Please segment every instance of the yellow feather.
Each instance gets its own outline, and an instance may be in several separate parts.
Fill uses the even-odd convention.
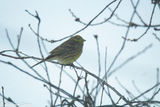
[[[45,61],[58,60],[59,63],[64,64],[71,64],[79,58],[82,52],[83,46],[83,42],[85,41],[81,36],[77,35],[73,37],[72,37],[66,41],[64,42],[60,45],[51,51],[49,56],[44,59],[46,60],[42,61],[41,61],[36,64],[31,67],[33,67]]]

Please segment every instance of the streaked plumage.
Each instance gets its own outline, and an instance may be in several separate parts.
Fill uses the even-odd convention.
[[[45,61],[58,60],[59,63],[64,64],[71,64],[79,58],[82,52],[83,46],[83,42],[85,41],[81,36],[77,35],[73,37],[72,37],[68,40],[64,42],[60,45],[51,51],[49,56],[44,59],[44,60],[39,62],[36,64],[31,67],[33,67]]]

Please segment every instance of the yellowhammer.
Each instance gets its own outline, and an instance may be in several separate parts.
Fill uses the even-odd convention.
[[[81,36],[77,35],[73,37],[72,37],[68,40],[64,42],[60,45],[51,51],[49,56],[47,57],[43,60],[32,66],[33,67],[45,61],[58,60],[59,63],[64,64],[71,64],[79,58],[82,52],[83,44],[84,40],[85,41]]]

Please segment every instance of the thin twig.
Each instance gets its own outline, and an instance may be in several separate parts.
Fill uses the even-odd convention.
[[[3,103],[3,107],[5,107],[5,103],[4,96],[4,87],[2,85],[2,93],[3,97],[2,95]]]
[[[126,92],[131,98],[132,99],[135,97],[131,92],[122,85],[119,81],[117,77],[116,76],[116,80],[118,83]]]
[[[49,39],[44,38],[36,33],[32,28],[30,24],[28,25],[32,32],[36,35],[43,40],[47,41],[48,42],[52,42],[50,43],[54,42],[51,40],[47,40]]]
[[[15,65],[10,62],[8,62],[0,60],[1,63],[7,64],[12,66],[18,70],[22,72],[35,79],[49,85],[57,90],[58,90],[66,95],[72,99],[74,99],[83,105],[85,103],[83,101],[73,96],[64,90],[58,87],[53,84],[52,84],[44,79],[39,78],[33,75],[22,69]],[[1,94],[0,93],[0,95],[1,95]]]
[[[94,35],[94,36],[96,40],[97,47],[98,57],[98,65],[99,69],[98,72],[98,76],[99,78],[101,73],[101,69],[100,56],[100,52],[99,48],[98,35]],[[96,92],[94,98],[94,100],[95,102],[99,91],[98,88],[99,81],[97,80]]]
[[[153,8],[152,13],[150,19],[149,25],[145,32],[138,38],[136,39],[137,41],[147,33],[150,28],[152,21],[153,15],[155,10],[156,4],[155,4]],[[157,0],[157,1],[158,1],[159,0]]]
[[[16,50],[13,45],[11,40],[10,39],[7,29],[6,30],[6,34],[10,44],[14,51],[15,53],[16,51],[16,55],[19,57],[21,57],[21,56]],[[38,76],[44,80],[45,80],[36,70],[32,69]],[[30,69],[31,67],[24,59],[21,59]]]
[[[50,89],[46,84],[42,85],[47,88],[48,91],[50,91]],[[71,99],[68,97],[66,97],[59,95],[58,96],[66,99]],[[52,91],[51,90],[52,94],[53,94],[57,96],[58,95]]]
[[[137,99],[150,91],[156,87],[160,85],[160,83],[159,83],[155,85],[149,89],[142,93],[138,96],[131,100],[132,101],[136,100]]]
[[[136,14],[144,25],[146,26],[148,24],[146,24],[138,13],[139,12],[135,11]],[[134,5],[133,0],[131,0],[131,3],[134,9]]]
[[[152,47],[152,44],[148,45],[150,46],[145,47],[145,49],[144,49],[136,54],[137,55],[133,55],[133,56],[129,58],[120,65],[113,70],[108,74],[108,78],[109,77],[115,72],[121,68],[129,62],[137,57],[143,53],[145,53],[148,49]]]
[[[118,16],[118,15],[114,13],[113,15],[119,20],[124,23],[127,24],[129,23]],[[107,8],[112,12],[113,14],[113,10],[111,8]]]
[[[16,52],[28,57],[33,57],[31,56],[30,56],[20,51],[12,50],[4,50],[0,52],[0,54],[7,52],[15,52],[16,54]],[[21,58],[16,58],[19,59]],[[11,56],[11,55],[10,54],[10,56]]]
[[[106,9],[108,7],[113,3],[117,1],[118,0],[113,0],[113,1],[106,5],[105,8],[102,9],[94,18],[90,20],[86,26],[72,34],[61,39],[57,40],[53,40],[52,42],[56,42],[61,41],[67,38],[71,37],[76,34],[82,31],[88,27],[89,26],[90,26],[93,21],[99,16],[101,15],[99,14],[102,14]],[[107,19],[108,21],[112,16],[112,15]],[[117,6],[115,10],[118,8]],[[118,6],[120,4],[119,2]],[[119,0],[121,1],[123,0]]]
[[[118,104],[119,104],[119,103],[121,99],[120,97],[119,100],[115,103]]]
[[[107,72],[107,46],[105,49],[105,75]],[[105,79],[107,79],[106,77]]]
[[[153,29],[156,31],[160,31],[160,29],[156,28]]]
[[[136,12],[136,13],[139,18],[144,25],[145,26],[143,27],[148,26],[143,20],[137,11]],[[132,4],[132,6],[133,6],[133,5]],[[152,24],[152,26],[153,26],[153,25]],[[137,26],[136,25],[136,27],[137,27]]]
[[[138,24],[134,22],[130,23],[132,22],[127,22],[128,24],[129,25],[119,24],[112,21],[107,21],[110,23],[117,26],[124,27],[130,27],[128,26],[132,27],[136,27],[134,28],[139,27],[147,27],[147,29],[149,25],[144,25]],[[158,24],[156,25],[151,25],[150,28],[152,28],[159,27],[160,25]],[[123,37],[123,39],[130,41],[134,41],[131,39],[127,39]],[[158,30],[157,29],[157,31],[158,31]]]
[[[65,70],[64,68],[63,71],[69,78],[72,78],[70,79],[76,83],[78,87],[81,91],[83,94],[83,90],[79,84],[77,84],[77,81],[66,71]],[[56,66],[61,69],[61,67],[56,64],[55,66]],[[74,68],[74,67],[73,66],[73,68]],[[82,77],[81,76],[81,78],[82,78]]]
[[[16,50],[17,52],[19,50],[20,42],[23,30],[23,28],[22,26],[20,33],[17,37],[18,38],[18,42]]]
[[[108,86],[107,89],[108,93],[106,92],[112,103],[112,105],[115,105],[115,102],[114,102],[110,92],[110,90]],[[108,80],[105,81],[108,83]],[[121,98],[121,97],[120,96],[120,98]]]
[[[62,73],[63,69],[63,65],[61,65],[61,69],[60,73],[59,82],[58,88],[60,88],[61,82]],[[57,94],[56,98],[54,102],[54,107],[56,103],[59,95],[59,90],[57,90],[57,91],[56,95]]]
[[[132,81],[133,85],[137,91],[137,93],[138,91],[140,95],[142,93],[137,87],[134,81]],[[144,95],[143,96],[145,99],[149,99]]]
[[[125,98],[117,91],[107,83],[104,82],[106,81],[104,81],[95,75],[91,73],[83,68],[82,68],[75,66],[74,65],[75,68],[80,69],[84,71],[88,74],[99,80],[101,82],[108,86],[110,88],[116,93],[118,93],[116,94],[121,96],[119,97],[122,97],[126,102],[128,100],[125,100]]]
[[[155,3],[151,14],[151,15],[149,24],[146,30],[141,36],[136,39],[128,39],[125,37],[122,38],[125,40],[130,41],[134,41],[135,42],[142,38],[148,31],[150,29],[153,17],[153,16],[155,9],[156,5]],[[131,0],[131,4],[132,3],[134,2]],[[135,11],[137,10],[133,10]],[[159,0],[157,0],[157,1],[158,1]],[[136,7],[136,6],[135,5],[135,7]],[[136,13],[137,12],[135,12],[135,13]],[[131,22],[131,21],[130,20],[130,22]]]
[[[37,11],[35,11],[36,13],[36,15],[31,14],[28,10],[25,10],[26,12],[38,20],[37,32],[37,36],[38,34],[39,36],[39,32],[41,20]],[[37,37],[37,41],[40,53],[40,54],[42,58],[43,60],[44,58],[41,47],[39,39],[39,37],[38,35]],[[47,72],[47,67],[45,61],[44,62],[46,70]]]
[[[156,79],[157,82],[156,82],[158,85],[160,77],[159,76],[159,68],[157,68],[157,75],[156,73],[157,79],[156,77],[157,81]],[[153,94],[155,94],[158,87],[159,86],[157,86],[154,91]]]
[[[40,27],[41,20],[37,11],[35,11],[36,13],[36,15],[31,14],[27,9],[26,12],[30,14],[32,16],[38,20],[37,33],[39,35],[39,31]],[[39,51],[43,60],[44,60],[44,58],[41,47],[39,39],[39,36],[38,36],[37,35],[37,39],[39,50]],[[45,69],[47,77],[49,82],[50,82],[50,79],[47,67],[45,60],[43,63],[44,63],[45,67],[46,71]],[[53,91],[51,89],[51,85],[50,87],[50,94],[51,104],[52,107],[53,103],[53,99],[51,91]],[[43,45],[44,47],[44,44]]]
[[[103,84],[102,90],[100,103],[100,107],[102,104],[103,94],[104,90],[104,86]]]
[[[108,87],[113,91],[120,97],[131,107],[133,107],[127,99],[122,95],[113,87],[106,82],[105,81],[94,74],[83,68],[82,68],[75,66],[73,67],[77,67],[75,68],[80,69],[84,71],[86,73],[99,80],[99,82],[100,82]]]
[[[80,69],[84,71],[88,74],[92,76],[97,79],[105,85],[107,86],[112,90],[118,95],[121,97],[122,97],[122,98],[127,104],[131,106],[131,104],[124,98],[126,97],[123,97],[120,93],[107,83],[106,82],[95,75],[84,69],[84,68],[77,67],[75,68]],[[33,69],[31,69],[35,71],[34,72],[40,77],[43,78],[43,81],[48,84],[57,89],[61,89],[54,86],[54,85],[48,82]],[[30,67],[28,63],[24,60],[23,60],[27,65],[28,66]],[[17,55],[21,57],[19,54]],[[22,69],[16,68],[20,70]],[[73,96],[70,97],[75,98]],[[7,64],[11,64],[13,66],[12,64],[10,63]],[[68,94],[67,94],[67,95],[71,96]],[[76,99],[76,100],[80,101],[77,99]],[[62,89],[61,91],[63,91]],[[15,67],[15,64],[14,66]],[[36,77],[36,79],[37,79],[37,78]]]
[[[60,91],[66,95],[73,99],[75,99],[81,103],[83,104],[83,102],[78,99],[75,97],[74,97],[65,91],[48,82],[46,80],[42,79],[36,77],[21,69],[15,65],[10,62],[7,62],[0,60],[0,62],[11,65],[12,66],[24,73],[38,80],[50,85],[54,88],[58,90],[59,88],[59,92]],[[133,107],[124,96],[119,93],[116,89],[107,83],[103,80],[92,73],[83,68],[77,67],[79,66],[74,66],[75,68],[83,70],[84,72],[99,80],[99,81],[108,87],[113,91],[120,97],[129,105],[132,107]]]
[[[153,100],[156,95],[160,92],[160,87],[159,90],[153,94],[153,96],[148,100],[148,104],[151,100]]]
[[[12,103],[17,107],[19,107],[9,96],[8,98],[4,96],[0,93],[0,96],[3,96],[1,97]]]
[[[94,36],[96,40],[97,47],[98,57],[98,63],[99,67],[98,76],[99,78],[101,73],[101,68],[100,57],[100,53],[98,40],[98,35],[94,35]]]
[[[112,62],[107,71],[107,72],[103,78],[107,77],[108,74],[115,62],[121,53],[125,46],[126,40],[124,40],[122,45],[119,51]],[[130,26],[129,26],[126,32],[125,37],[126,38],[127,38],[130,28]],[[131,23],[135,14],[135,12],[133,12],[131,18],[130,17],[130,21]],[[134,9],[135,9],[136,9],[139,3],[139,0],[138,0]],[[136,10],[134,10],[134,11],[135,11]]]
[[[7,37],[12,48],[15,50],[14,45],[13,45],[8,33],[8,31],[9,30],[5,29]]]
[[[153,34],[158,41],[160,42],[160,38],[158,37],[157,36],[154,32]]]
[[[79,81],[84,77],[80,75],[79,77],[78,74],[75,68],[73,66],[75,73],[76,71],[77,79],[76,84],[73,92],[73,96],[75,96],[75,94]]]
[[[19,59],[30,59],[43,60],[42,58],[34,57],[35,56],[30,56],[20,51],[10,50],[3,50],[5,51],[1,51],[0,54],[0,55],[5,56],[10,58]],[[23,57],[19,55],[18,57],[6,54],[2,54],[4,53],[7,52],[14,52],[19,54],[26,55],[24,56]],[[50,62],[57,64],[61,64],[55,61],[47,61]]]
[[[77,81],[73,92],[73,96],[75,96],[76,90],[79,82],[81,78],[77,78]]]
[[[20,59],[30,68],[41,78],[46,81],[39,73],[32,68],[31,67],[24,59]],[[15,51],[18,57],[22,57],[21,56],[17,51],[17,49],[16,51],[12,43],[8,34],[7,29],[6,31],[7,37],[12,47]],[[51,99],[51,106],[52,104],[52,95],[50,91]],[[22,29],[21,32],[20,34],[22,34]],[[38,14],[38,13],[37,12],[37,14]],[[19,47],[19,46],[18,45],[18,47]],[[50,80],[49,81],[50,83]]]
[[[85,85],[87,93],[87,95],[85,99],[87,100],[85,100],[87,104],[88,103],[91,107],[93,106],[94,107],[95,105],[95,103],[92,99],[92,98],[89,93],[88,83],[87,78],[87,73],[85,73]]]
[[[37,35],[37,37],[41,38],[41,42],[44,49],[47,55],[48,53],[48,52],[45,46],[44,41],[44,40],[48,42],[53,42],[47,39],[45,39],[42,37],[32,29],[31,25],[30,24],[28,25],[32,32],[36,35]]]
[[[148,106],[146,107],[150,107],[147,103],[149,102],[147,101],[134,101],[130,103],[134,104],[138,104],[136,105],[134,106],[136,107],[144,107]],[[160,101],[151,101],[148,103],[156,105],[154,104],[157,104],[155,103],[160,104]],[[123,105],[121,106],[124,107],[125,107],[126,104],[125,104]],[[154,107],[160,107],[158,106],[153,106]],[[144,105],[141,104],[145,104],[145,106]],[[148,105],[146,105],[146,104],[147,104]],[[151,107],[152,107],[152,106],[151,106]]]
[[[116,7],[114,11],[113,10],[109,18],[106,19],[105,17],[104,21],[93,24],[88,25],[90,26],[95,26],[103,24],[107,22],[108,21],[109,23],[109,19],[114,15],[114,13],[118,7],[122,0],[120,0],[120,1]],[[83,22],[80,20],[81,19],[77,17],[71,10],[70,8],[69,10],[73,17],[75,17],[75,21],[79,22],[84,25],[86,25],[88,24]],[[108,8],[109,8],[109,7],[108,6]]]

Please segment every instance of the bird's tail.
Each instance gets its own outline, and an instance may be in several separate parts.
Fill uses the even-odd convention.
[[[43,61],[43,60],[39,62],[32,66],[30,67],[32,68],[37,65],[45,61]]]

